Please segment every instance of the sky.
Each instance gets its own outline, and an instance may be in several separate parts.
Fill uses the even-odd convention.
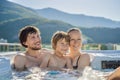
[[[35,9],[39,9],[46,8],[50,7],[53,8],[69,13],[74,14],[82,14],[90,16],[104,17],[107,18],[117,21],[120,21],[120,0],[8,0],[16,3],[17,3],[21,5]]]

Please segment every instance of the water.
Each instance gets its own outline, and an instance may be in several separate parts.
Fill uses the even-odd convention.
[[[6,58],[0,58],[0,80],[10,80],[8,79],[12,78],[12,72],[10,64],[10,60]]]
[[[34,67],[34,68],[29,69],[29,71],[17,72],[13,72],[14,74],[13,75],[13,79],[11,80],[19,80],[17,79],[24,80],[107,80],[103,77],[101,77],[106,75],[109,73],[107,72],[101,72],[93,70],[89,67],[86,67],[84,71],[83,70],[83,74],[80,74],[76,71],[67,72],[57,71],[43,71],[38,68]]]
[[[83,72],[79,72],[75,70],[71,71],[68,70],[67,72],[57,71],[51,71],[41,70],[41,69],[37,67],[33,67],[29,69],[28,70],[28,71],[17,72],[11,69],[10,66],[9,62],[13,55],[17,53],[12,54],[11,52],[11,54],[7,53],[3,54],[5,53],[0,54],[0,58],[4,58],[3,61],[0,62],[2,65],[2,66],[0,65],[0,75],[2,75],[2,77],[0,77],[0,80],[107,80],[102,76],[105,76],[111,73],[112,69],[107,70],[107,71],[103,69],[102,69],[100,65],[98,67],[98,64],[101,64],[101,60],[111,60],[118,59],[119,61],[120,57],[120,51],[108,51],[106,52],[102,51],[104,52],[94,51],[96,52],[92,51],[94,52],[90,52],[90,54],[94,55],[94,58],[91,64],[91,67],[86,67]],[[1,62],[5,62],[2,64]],[[110,57],[111,56],[113,57]],[[7,60],[4,60],[5,59]],[[5,68],[7,69],[4,69]],[[3,69],[5,70],[2,70]]]

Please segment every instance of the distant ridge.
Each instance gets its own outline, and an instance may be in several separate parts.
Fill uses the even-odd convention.
[[[89,43],[120,43],[120,36],[119,38],[120,32],[120,28],[104,28],[100,26],[101,27],[88,28],[88,26],[74,26],[70,24],[72,23],[68,23],[58,20],[52,20],[45,18],[41,15],[38,14],[35,9],[33,9],[26,7],[23,6],[6,0],[0,0],[0,32],[0,39],[7,39],[9,43],[14,42],[19,42],[18,37],[19,30],[23,27],[27,25],[31,25],[36,26],[40,29],[42,38],[42,43],[49,44],[50,44],[51,40],[51,38],[54,32],[59,31],[66,31],[70,28],[77,27],[81,29],[83,36],[84,40],[85,40]],[[57,12],[57,14],[53,13],[56,15],[59,14],[65,15],[69,16],[68,17],[68,20],[65,21],[69,21],[69,17],[71,14],[68,15],[68,13],[62,12],[57,10],[58,14]],[[52,13],[54,11],[56,11],[54,8],[53,11],[52,11],[51,10],[51,8],[49,8],[48,7],[47,12],[49,9]],[[85,15],[80,15],[84,18]],[[58,16],[52,16],[55,17],[60,17]],[[63,18],[62,15],[61,18]],[[73,13],[72,15],[74,16]]]
[[[26,7],[23,6],[6,0],[0,0],[0,27],[0,39],[3,38],[3,39],[7,39],[9,43],[10,42],[19,42],[18,37],[19,30],[23,27],[27,25],[30,25],[37,26],[40,30],[42,34],[41,34],[43,41],[41,42],[46,43],[50,43],[51,40],[50,40],[53,33],[58,30],[64,30],[64,31],[74,26],[71,26],[73,25],[60,21],[54,20],[50,20],[41,16],[36,13],[36,10]]]
[[[120,29],[120,21],[114,21],[110,19],[102,17],[86,16],[88,15],[78,14],[71,14],[64,12],[61,11],[53,8],[44,8],[42,9],[38,9],[36,10],[39,14],[40,15],[46,18],[54,20],[60,20],[71,24],[77,26],[81,26],[89,28],[92,27],[104,27],[111,28],[115,28],[119,27]]]

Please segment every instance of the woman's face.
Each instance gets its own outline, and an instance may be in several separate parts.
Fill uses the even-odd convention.
[[[82,36],[80,32],[76,31],[72,31],[69,33],[70,39],[70,51],[76,51],[74,52],[78,51],[77,52],[81,49],[82,45]]]

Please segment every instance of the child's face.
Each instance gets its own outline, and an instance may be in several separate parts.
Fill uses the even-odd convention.
[[[56,47],[56,52],[57,52],[64,55],[65,54],[66,54],[69,48],[69,43],[64,40],[66,39],[61,39],[57,42]]]

